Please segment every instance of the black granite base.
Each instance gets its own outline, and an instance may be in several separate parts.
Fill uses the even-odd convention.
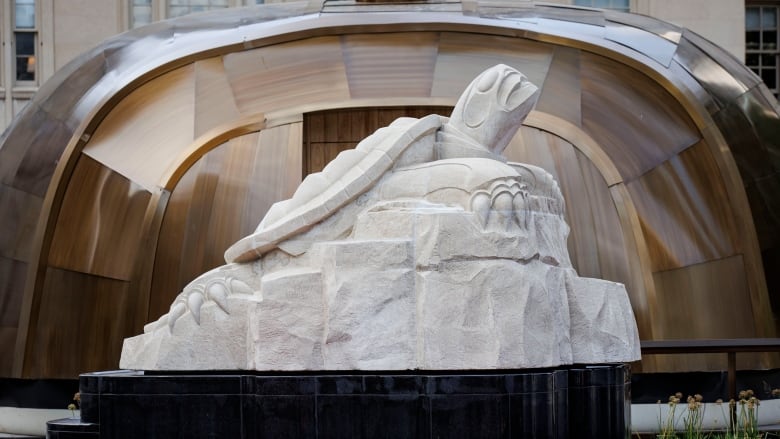
[[[225,373],[203,374],[156,374],[124,371],[81,375],[80,382],[82,423],[50,421],[49,430],[52,438],[129,438],[152,437],[225,438],[448,438],[468,437],[489,438],[624,438],[630,436],[630,373],[626,365],[601,365],[532,370],[485,371],[456,374],[449,372],[322,374],[277,375]]]

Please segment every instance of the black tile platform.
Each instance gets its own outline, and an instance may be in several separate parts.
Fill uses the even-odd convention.
[[[180,373],[162,374],[127,371],[85,374],[80,377],[82,423],[65,420],[48,422],[51,438],[139,438],[143,437],[222,438],[565,438],[627,438],[630,430],[630,372],[626,365],[597,365],[550,369],[452,372],[415,372],[276,374],[222,373],[200,374]]]

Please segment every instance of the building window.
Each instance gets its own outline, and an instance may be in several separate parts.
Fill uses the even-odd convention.
[[[22,85],[32,85],[36,84],[37,78],[37,46],[38,39],[36,5],[34,0],[15,0],[13,17],[14,47],[15,83]]]
[[[132,0],[130,4],[131,11],[130,12],[130,27],[134,28],[149,24],[153,21],[152,14],[152,0]]]
[[[780,16],[780,6],[752,6],[746,8],[746,65],[758,75],[775,96],[778,96],[778,78],[780,54],[778,47],[778,20]]]
[[[184,15],[192,13],[225,8],[229,6],[229,0],[168,0],[167,13],[168,18],[178,17]]]
[[[629,0],[574,0],[573,4],[580,6],[584,6],[605,9],[612,9],[622,11],[629,12],[630,10]]]

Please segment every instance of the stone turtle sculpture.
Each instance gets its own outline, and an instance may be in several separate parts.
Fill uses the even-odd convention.
[[[470,84],[457,103],[450,118],[434,115],[419,119],[401,118],[363,140],[355,149],[343,152],[319,173],[308,175],[291,199],[274,204],[253,234],[232,245],[226,252],[227,265],[211,270],[188,284],[165,315],[144,328],[144,334],[125,340],[120,368],[154,370],[368,370],[534,368],[576,363],[626,362],[640,359],[636,325],[624,286],[612,282],[578,277],[570,263],[565,242],[569,230],[564,220],[564,200],[552,175],[537,167],[507,162],[501,154],[536,101],[538,90],[520,72],[503,64],[484,71]]]

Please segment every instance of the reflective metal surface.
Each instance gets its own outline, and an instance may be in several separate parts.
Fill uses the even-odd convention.
[[[0,361],[0,375],[54,377],[115,366],[119,344],[158,314],[189,278],[215,264],[227,244],[259,220],[268,204],[296,185],[307,146],[324,127],[301,126],[305,113],[353,107],[452,105],[464,85],[481,69],[501,61],[523,70],[542,90],[536,111],[510,148],[512,156],[559,172],[574,228],[569,245],[582,272],[629,284],[642,338],[775,336],[772,303],[780,310],[780,294],[774,261],[780,261],[780,119],[776,103],[758,78],[727,53],[691,32],[649,17],[573,7],[537,6],[497,7],[486,2],[395,5],[387,12],[354,3],[313,1],[233,9],[161,22],[114,37],[70,63],[47,82],[0,139],[0,228],[0,350],[15,354]],[[335,122],[343,130],[358,122],[373,129],[378,121],[358,113],[352,119]],[[700,313],[729,321],[680,321],[680,309]],[[670,359],[642,364],[647,370],[679,367]]]

